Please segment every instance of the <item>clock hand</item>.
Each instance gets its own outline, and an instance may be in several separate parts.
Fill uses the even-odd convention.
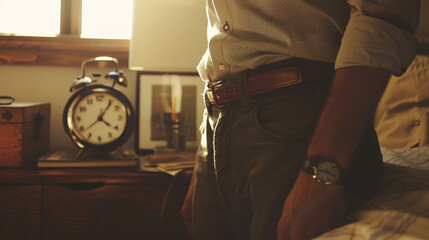
[[[99,118],[100,119],[102,119],[102,118],[107,110],[109,109],[112,104],[113,101],[110,99],[109,98],[109,102],[107,106],[104,110],[104,111],[100,113]],[[103,120],[99,120],[101,121]]]
[[[98,119],[95,121],[83,130],[84,131],[88,130],[89,128],[96,124],[99,120]]]
[[[97,118],[97,120],[92,123],[87,127],[82,131],[84,131],[88,130],[90,128],[98,122],[101,121],[105,123],[106,125],[110,127],[111,125],[110,123],[106,122],[103,118],[103,117],[105,113],[110,107],[111,106],[113,101],[110,98],[109,101],[108,105],[104,110],[104,112],[101,108],[100,110],[100,114]]]
[[[102,122],[103,122],[108,126],[110,127],[112,125],[103,119]]]

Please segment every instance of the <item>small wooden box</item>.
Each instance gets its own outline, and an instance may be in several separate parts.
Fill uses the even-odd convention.
[[[0,105],[0,167],[32,167],[36,165],[34,159],[48,152],[49,151],[50,121],[50,103],[13,103],[10,105]]]

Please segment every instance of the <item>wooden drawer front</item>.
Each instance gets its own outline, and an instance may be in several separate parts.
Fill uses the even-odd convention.
[[[0,186],[0,231],[2,239],[18,240],[25,239],[41,239],[41,186],[34,186],[16,185],[6,186]]]
[[[83,239],[90,239],[94,240],[99,239],[107,240],[108,239],[120,240],[131,239],[159,239],[159,234],[161,230],[159,217],[164,195],[168,186],[155,188],[143,185],[120,185],[84,184],[47,185],[43,186],[43,231],[44,239],[50,240]]]

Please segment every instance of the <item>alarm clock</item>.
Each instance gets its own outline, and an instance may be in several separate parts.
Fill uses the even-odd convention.
[[[135,121],[135,116],[133,108],[130,102],[124,94],[113,88],[116,84],[126,87],[128,83],[122,72],[118,72],[117,66],[118,62],[116,58],[108,57],[98,57],[85,60],[82,64],[82,73],[80,77],[76,78],[70,88],[70,92],[75,92],[66,103],[63,114],[63,123],[65,131],[72,141],[80,150],[78,157],[87,149],[104,152],[112,152],[126,142],[129,138],[133,130]],[[114,70],[105,75],[105,79],[113,81],[111,86],[97,84],[97,80],[89,77],[85,75],[85,69],[88,64],[94,62],[114,62]],[[101,76],[101,74],[94,74],[95,78]]]

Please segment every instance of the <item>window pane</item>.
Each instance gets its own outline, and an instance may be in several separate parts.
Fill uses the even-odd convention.
[[[19,35],[40,36],[54,36],[60,33],[60,12],[61,0],[0,0],[0,32],[2,33]]]
[[[82,19],[81,38],[100,38],[123,39],[131,39],[132,23],[132,16],[133,0],[82,0]]]

